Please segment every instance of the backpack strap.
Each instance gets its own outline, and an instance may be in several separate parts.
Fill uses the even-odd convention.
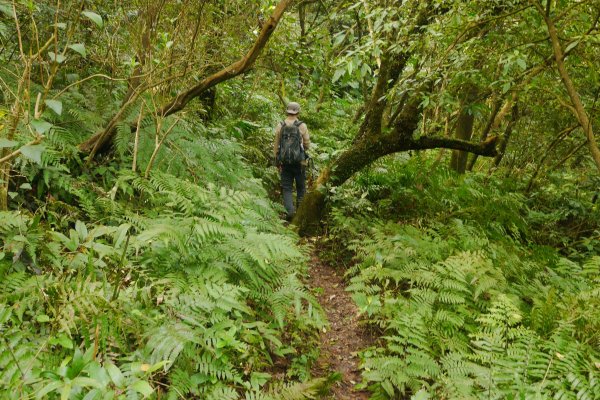
[[[305,152],[304,146],[302,133],[299,128],[304,122],[300,120],[297,120],[293,123],[296,128],[298,128],[298,134],[300,137],[300,146],[303,152]]]

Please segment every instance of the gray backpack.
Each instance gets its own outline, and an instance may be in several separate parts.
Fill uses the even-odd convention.
[[[298,164],[305,160],[305,154],[303,146],[302,137],[299,128],[302,122],[297,120],[291,125],[287,125],[284,120],[281,125],[278,158],[278,164],[291,165]]]

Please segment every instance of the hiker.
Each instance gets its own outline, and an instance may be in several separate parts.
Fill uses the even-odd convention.
[[[300,110],[300,105],[295,102],[290,102],[287,106],[287,115],[286,119],[278,124],[275,130],[274,157],[277,166],[280,172],[284,206],[287,214],[287,220],[291,220],[295,213],[295,209],[293,201],[293,185],[295,180],[297,193],[296,200],[296,208],[298,207],[306,191],[305,182],[306,179],[307,151],[310,145],[310,138],[306,124],[300,121],[298,117]]]

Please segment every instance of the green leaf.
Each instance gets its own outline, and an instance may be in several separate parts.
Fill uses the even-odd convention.
[[[32,120],[30,123],[37,133],[41,135],[46,133],[51,127],[52,129],[52,124],[46,121],[42,120]]]
[[[126,238],[128,231],[131,227],[131,225],[129,224],[121,224],[115,232],[114,237],[113,235],[114,243],[114,247],[117,248],[121,246],[124,242]]]
[[[55,62],[59,64],[63,63],[66,59],[66,57],[60,54],[57,54],[53,52],[48,52],[48,55],[51,61]]]
[[[430,395],[425,389],[421,389],[411,397],[411,400],[426,400],[430,399],[431,396]]]
[[[10,199],[14,199],[18,194],[19,193],[13,192],[8,192],[8,195],[12,198]]]
[[[347,63],[347,68],[349,76],[350,74],[351,76],[354,70],[355,64],[355,60],[353,59]]]
[[[118,388],[122,387],[124,381],[124,377],[122,373],[118,367],[112,363],[106,363],[105,367],[110,377],[113,382]]]
[[[46,394],[50,393],[57,390],[58,389],[63,385],[63,381],[54,381],[43,387],[40,391],[36,393],[36,397],[39,399],[45,398]]]
[[[333,47],[334,48],[341,44],[344,40],[345,39],[345,35],[341,33],[337,34],[334,40]]]
[[[48,322],[50,321],[50,317],[47,315],[43,314],[36,316],[36,321],[42,323]]]
[[[57,100],[45,100],[45,104],[54,111],[57,115],[61,115],[63,106],[62,107],[62,102]]]
[[[4,14],[5,16],[9,18],[13,18],[13,12],[12,8],[7,5],[9,4],[0,4],[0,13]]]
[[[341,69],[337,69],[334,74],[332,79],[332,83],[333,83],[337,82],[340,78],[341,76],[345,74],[346,70],[345,68],[339,68]]]
[[[88,235],[88,231],[86,225],[82,222],[83,221],[77,220],[75,225],[75,229],[79,237],[80,241],[85,241]]]
[[[100,28],[104,27],[103,26],[103,20],[101,16],[93,12],[89,11],[85,11],[81,13],[83,14],[83,15],[91,20]]]
[[[101,384],[94,379],[87,377],[77,377],[73,379],[72,383],[73,383],[75,387],[89,387],[102,388]]]
[[[105,368],[101,366],[98,362],[92,360],[86,367],[88,377],[92,379],[99,385],[98,389],[105,389],[111,382],[110,378]],[[94,396],[92,397],[86,397],[90,400],[102,398]],[[103,399],[108,400],[106,397]]]
[[[68,349],[73,349],[73,343],[69,337],[66,334],[62,333],[58,336],[57,340],[58,344],[60,344],[63,348]]]
[[[20,189],[22,189],[31,190],[32,188],[32,187],[30,183],[22,183],[24,184],[20,185]]]
[[[67,46],[71,49],[75,51],[85,58],[87,57],[87,54],[85,46],[83,43],[76,43],[78,44],[74,44]]]
[[[19,142],[10,140],[4,138],[0,138],[0,148],[13,147],[19,144],[17,143]]]
[[[46,148],[42,145],[26,145],[28,146],[24,146],[20,149],[23,156],[37,163],[37,164],[41,164],[41,155],[45,149]]]
[[[145,381],[140,380],[131,385],[132,389],[145,396],[146,397],[152,395],[153,391],[152,387]]]
[[[385,379],[387,380],[382,381],[381,384],[382,387],[390,397],[393,397],[394,395],[394,388],[392,384],[389,380]]]
[[[567,53],[577,46],[580,42],[580,40],[576,40],[568,45],[565,50],[565,53]]]
[[[171,362],[168,360],[163,360],[149,367],[150,368],[146,371],[146,374],[150,374],[168,365]]]
[[[70,396],[72,389],[72,384],[69,382],[67,382],[63,387],[63,389],[61,393],[61,400],[68,400]]]
[[[363,63],[361,67],[361,77],[366,77],[364,76],[368,75],[372,73],[372,71],[370,67],[367,63]]]

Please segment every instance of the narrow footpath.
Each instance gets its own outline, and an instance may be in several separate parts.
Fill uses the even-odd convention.
[[[312,254],[310,276],[307,283],[315,292],[320,303],[325,312],[330,325],[328,329],[321,333],[320,342],[321,354],[316,364],[313,368],[313,376],[326,376],[336,372],[341,375],[341,380],[333,384],[331,396],[327,399],[344,400],[361,400],[369,398],[369,392],[356,390],[354,386],[361,381],[358,352],[369,346],[371,342],[367,333],[359,325],[358,310],[349,293],[345,291],[342,271],[338,271],[323,262],[316,253]]]

